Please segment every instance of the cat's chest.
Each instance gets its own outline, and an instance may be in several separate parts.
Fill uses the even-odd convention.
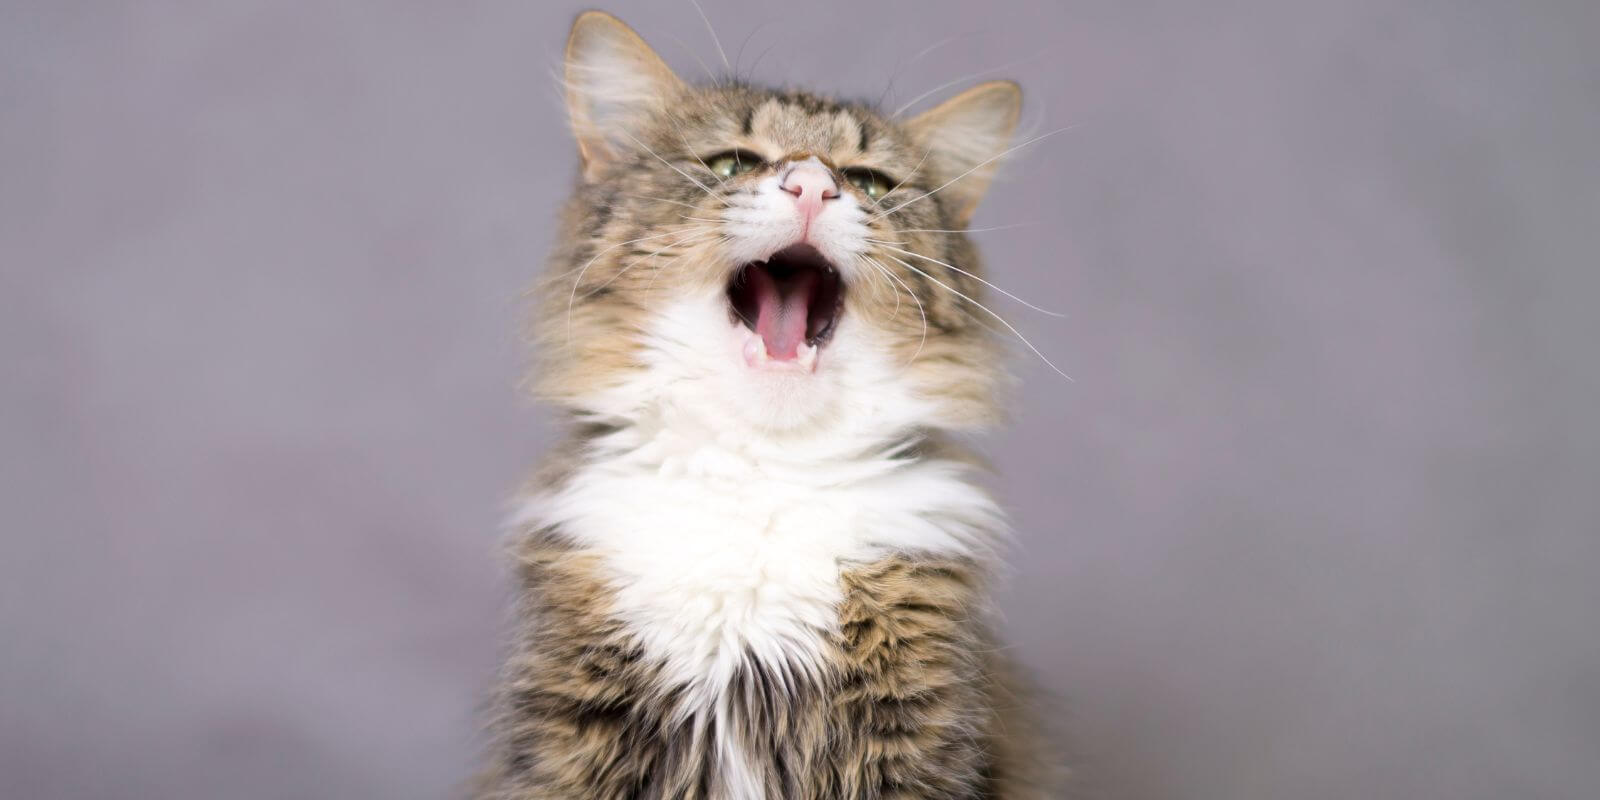
[[[755,459],[733,448],[706,446],[659,448],[591,462],[573,474],[561,490],[540,500],[533,516],[555,527],[600,559],[610,587],[609,610],[673,682],[714,693],[750,660],[799,672],[820,673],[828,656],[830,638],[837,631],[841,570],[896,550],[959,551],[963,546],[960,530],[992,509],[987,497],[960,480],[948,465],[842,461],[811,464],[802,469]]]
[[[690,684],[717,683],[730,677],[742,659],[751,658],[808,669],[821,665],[827,637],[837,628],[841,564],[866,557],[874,551],[870,533],[881,513],[858,488],[801,483],[765,472],[759,464],[730,460],[729,453],[709,448],[657,465],[632,465],[591,470],[579,478],[586,508],[563,525],[564,532],[601,554],[612,587],[611,610],[652,655],[666,663],[666,673]]]

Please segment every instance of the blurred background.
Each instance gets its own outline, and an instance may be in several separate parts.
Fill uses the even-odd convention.
[[[1019,354],[1015,423],[989,440],[1019,535],[1004,606],[1015,650],[1067,704],[1081,776],[1104,797],[1129,799],[1594,798],[1600,793],[1600,320],[1600,3],[1529,3],[1090,0],[1083,2],[702,2],[741,75],[918,108],[984,77],[1020,79],[1033,132],[1075,126],[1019,153],[978,214],[979,238],[997,283],[1068,318],[995,302],[1074,382]],[[508,591],[498,545],[507,499],[549,441],[547,420],[518,393],[520,293],[540,267],[576,163],[552,77],[576,4],[519,2],[5,2],[0,7],[0,798],[436,798],[449,796],[475,765],[482,703],[500,657]],[[690,0],[609,3],[688,78],[722,62]]]

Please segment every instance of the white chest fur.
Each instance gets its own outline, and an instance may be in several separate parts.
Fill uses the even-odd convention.
[[[559,491],[531,500],[520,518],[533,524],[552,525],[602,555],[614,578],[614,609],[651,655],[664,661],[669,679],[685,687],[688,704],[710,704],[745,658],[793,673],[812,672],[822,663],[826,638],[837,626],[840,568],[897,550],[979,555],[1000,524],[992,501],[952,462],[899,460],[880,454],[798,466],[708,434],[687,436],[681,429],[658,428],[648,437],[632,431],[612,435]]]

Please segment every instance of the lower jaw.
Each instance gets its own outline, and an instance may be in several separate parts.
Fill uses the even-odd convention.
[[[809,375],[816,371],[822,346],[806,342],[799,344],[796,357],[791,359],[774,359],[769,356],[765,342],[761,336],[741,326],[737,330],[745,337],[740,351],[746,366],[754,370],[790,374]]]

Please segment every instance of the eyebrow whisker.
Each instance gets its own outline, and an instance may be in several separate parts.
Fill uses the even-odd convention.
[[[935,194],[993,162],[1010,154],[1020,149],[1052,136],[1074,129],[1078,125],[1073,125],[1057,129],[1031,138],[983,161],[959,175],[936,188],[879,213],[873,216],[873,220],[882,218],[913,203]]]
[[[718,37],[709,19],[701,6],[697,0],[690,0],[701,17],[726,68],[732,74],[734,70]]]
[[[661,162],[695,184],[709,196],[716,197],[715,193],[701,182],[661,156],[627,131],[622,132],[637,145]]]

